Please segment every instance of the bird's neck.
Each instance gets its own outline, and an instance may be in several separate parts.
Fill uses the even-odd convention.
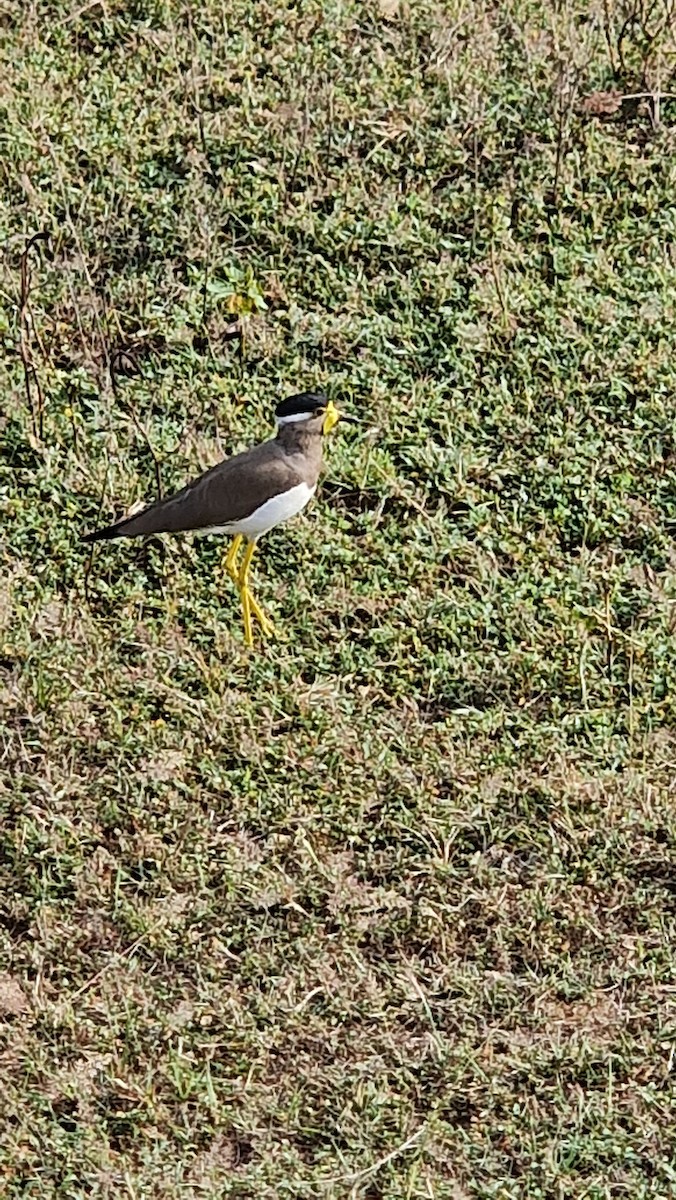
[[[321,429],[311,430],[302,422],[292,422],[278,427],[277,440],[282,446],[285,452],[291,454],[300,454],[310,458],[317,458],[321,461],[322,447],[322,436]]]

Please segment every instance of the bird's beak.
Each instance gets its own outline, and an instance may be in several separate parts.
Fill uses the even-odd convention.
[[[342,415],[331,399],[326,406],[324,419],[322,427],[322,432],[325,436],[332,430],[341,418]]]
[[[325,435],[331,431],[339,421],[351,424],[360,424],[358,419],[344,413],[335,406],[331,399],[326,406],[325,415],[322,427],[322,433]]]

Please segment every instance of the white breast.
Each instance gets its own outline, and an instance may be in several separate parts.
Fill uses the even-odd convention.
[[[248,516],[230,524],[205,528],[199,533],[220,533],[241,534],[251,539],[256,539],[277,525],[293,517],[304,508],[316,490],[316,485],[312,487],[303,482],[282,493],[269,499]]]

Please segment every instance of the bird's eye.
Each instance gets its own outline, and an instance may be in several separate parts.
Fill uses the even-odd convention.
[[[315,415],[324,415],[326,412],[326,407],[322,407],[315,410]]]

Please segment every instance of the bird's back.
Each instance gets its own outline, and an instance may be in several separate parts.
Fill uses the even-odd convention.
[[[156,533],[190,531],[226,526],[247,517],[271,495],[286,491],[304,481],[316,484],[320,463],[312,463],[310,473],[314,478],[309,479],[306,458],[290,451],[276,437],[216,465],[178,492],[167,498],[157,501],[138,513],[92,536],[88,540],[138,536]]]

